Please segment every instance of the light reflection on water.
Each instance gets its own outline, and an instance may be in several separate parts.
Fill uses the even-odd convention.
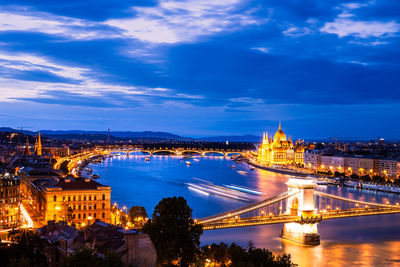
[[[250,187],[265,192],[267,198],[287,190],[285,183],[289,176],[256,169],[252,172],[246,164],[239,164],[235,169],[231,168],[233,162],[227,158],[215,157],[199,157],[199,161],[190,160],[192,165],[186,166],[185,161],[177,157],[153,156],[149,162],[145,162],[143,155],[130,155],[129,157],[123,156],[105,160],[102,164],[92,166],[93,172],[100,175],[100,182],[112,186],[112,201],[128,206],[136,205],[144,206],[150,216],[157,202],[165,197],[174,196],[183,196],[192,208],[195,217],[203,217],[243,206],[249,203],[210,195],[201,194],[188,189],[184,182],[193,182],[193,178],[208,180],[218,185],[233,184]],[[400,215],[383,215],[324,221],[318,226],[321,237],[321,245],[314,247],[303,246],[280,238],[282,225],[275,225],[207,231],[202,235],[202,243],[221,242],[229,243],[233,242],[246,246],[251,239],[256,246],[269,249],[275,252],[286,252],[291,254],[295,262],[301,266],[400,266]],[[319,186],[318,190],[350,198],[383,203],[389,201],[393,204],[400,201],[400,196],[392,194],[369,191],[359,191],[352,188],[328,186]]]

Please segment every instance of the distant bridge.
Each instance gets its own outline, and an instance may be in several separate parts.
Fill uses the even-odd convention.
[[[315,190],[316,184],[309,180],[295,179],[290,179],[288,183],[288,191],[282,193],[276,196],[233,210],[201,219],[196,220],[196,223],[202,224],[204,230],[231,228],[284,223],[284,227],[282,233],[282,237],[306,244],[313,245],[318,245],[320,241],[317,224],[323,220],[337,219],[342,218],[365,216],[400,213],[400,207],[398,202],[396,205],[360,201],[329,194]]]
[[[117,148],[115,149],[112,148],[108,150],[108,153],[125,153],[128,155],[135,152],[141,152],[146,153],[150,155],[154,155],[162,153],[167,153],[179,156],[182,156],[186,154],[197,154],[202,156],[206,156],[212,154],[218,154],[222,156],[227,156],[236,154],[238,155],[242,155],[247,152],[247,150],[229,149],[214,149],[206,148],[202,149],[198,148],[170,148],[172,149],[167,148],[139,149],[119,149]]]

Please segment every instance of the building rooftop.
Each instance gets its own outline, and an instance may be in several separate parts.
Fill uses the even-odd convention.
[[[83,190],[81,189],[93,190],[97,189],[100,187],[109,187],[105,185],[103,185],[91,179],[77,178],[66,178],[64,179],[60,179],[57,184],[53,185],[56,187],[60,187],[63,190]]]
[[[55,223],[54,221],[48,221],[48,224],[38,229],[37,228],[37,233],[44,239],[50,243],[54,243],[58,242],[58,238],[61,238],[65,240],[71,240],[76,238],[77,237],[79,232],[76,228],[69,226],[64,222],[59,222]]]
[[[96,222],[86,228],[87,229],[82,230],[77,239],[77,242],[84,244],[90,243],[94,244],[94,248],[99,252],[104,254],[110,251],[114,251],[125,244],[125,234],[140,234],[136,231],[128,230],[123,229],[123,228],[100,221],[96,221]]]
[[[93,180],[89,179],[79,178],[74,178],[69,177],[65,178],[44,178],[38,179],[32,182],[34,186],[42,190],[67,190],[65,191],[72,190],[94,190],[102,188],[110,188],[109,186],[101,184]]]

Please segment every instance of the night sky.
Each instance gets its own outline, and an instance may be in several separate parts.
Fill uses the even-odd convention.
[[[342,137],[400,139],[400,0],[363,1],[297,0],[278,1],[246,0],[140,0],[136,1],[122,0],[0,0],[0,126],[23,127],[28,130],[51,129],[111,130],[164,131],[189,136],[260,134],[264,131],[275,132],[281,119],[284,132],[295,138],[326,138],[332,136]]]

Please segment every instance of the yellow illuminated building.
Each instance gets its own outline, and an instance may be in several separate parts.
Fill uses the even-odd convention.
[[[41,134],[39,133],[37,140],[36,138],[35,148],[35,152],[37,156],[42,156],[42,147],[41,138]]]
[[[79,226],[81,226],[93,223],[97,219],[107,223],[111,223],[111,187],[98,183],[90,179],[78,178],[74,178],[70,178],[60,179],[56,182],[38,185],[42,182],[39,180],[34,182],[39,189],[40,193],[41,206],[40,208],[45,221],[53,220],[58,221],[65,221],[69,223],[74,223]]]
[[[21,221],[20,210],[21,199],[20,192],[20,182],[17,178],[13,177],[3,177],[1,174],[0,181],[0,228],[10,228],[19,226]]]
[[[264,165],[294,165],[292,164],[300,165],[304,165],[303,157],[304,153],[304,147],[300,146],[295,146],[290,138],[288,139],[282,129],[279,122],[279,128],[272,139],[270,136],[269,138],[268,133],[264,133],[262,142],[258,150],[258,154],[257,161]]]

